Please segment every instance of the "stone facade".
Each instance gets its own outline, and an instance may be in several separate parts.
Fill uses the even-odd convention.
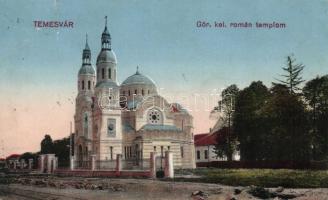
[[[150,159],[150,152],[155,152],[159,155],[164,156],[164,151],[170,151],[173,156],[174,168],[195,168],[195,152],[193,134],[193,117],[180,105],[176,103],[169,103],[161,96],[157,92],[157,88],[153,80],[137,71],[120,84],[117,81],[117,77],[118,69],[116,56],[111,47],[111,37],[106,26],[101,38],[102,44],[101,50],[98,56],[95,70],[91,63],[91,53],[87,41],[82,57],[83,62],[78,74],[78,94],[76,98],[76,109],[74,118],[75,122],[75,130],[72,139],[72,157],[78,162],[91,161],[91,156],[95,156],[95,160],[115,160],[118,154],[122,154],[122,159],[130,159],[135,160],[137,164],[145,159]]]

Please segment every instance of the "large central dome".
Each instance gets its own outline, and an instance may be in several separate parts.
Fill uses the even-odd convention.
[[[132,101],[135,106],[136,101],[141,101],[143,98],[143,96],[157,95],[157,89],[156,85],[152,79],[140,73],[137,68],[136,73],[130,76],[124,81],[123,82],[120,87],[120,92],[121,96],[125,96],[126,97],[127,105],[129,105]]]
[[[156,86],[153,80],[152,80],[148,77],[142,74],[137,71],[136,73],[130,76],[124,81],[123,82],[121,85],[121,86],[134,85],[147,85],[156,87]]]

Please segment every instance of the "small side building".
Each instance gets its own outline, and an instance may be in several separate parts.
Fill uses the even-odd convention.
[[[16,169],[20,167],[20,164],[19,159],[21,155],[19,154],[12,154],[6,158],[6,162],[9,169]]]
[[[215,146],[217,143],[217,139],[218,135],[217,134],[205,133],[201,133],[203,134],[198,134],[194,136],[195,145],[196,165],[198,164],[196,163],[201,163],[215,161],[226,160],[226,158],[217,158],[215,153],[214,150]]]
[[[219,129],[218,131],[210,133],[203,133],[194,135],[195,147],[196,165],[197,167],[208,166],[207,164],[214,161],[227,161],[227,157],[223,157],[221,158],[216,156],[215,149],[216,144],[224,137],[221,137],[222,133]],[[236,152],[233,156],[233,160],[239,160],[239,152]]]

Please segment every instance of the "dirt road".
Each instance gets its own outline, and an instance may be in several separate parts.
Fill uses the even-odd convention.
[[[145,179],[115,179],[93,178],[67,178],[49,177],[29,178],[26,177],[22,178],[15,178],[15,180],[7,184],[0,184],[0,200],[25,199],[59,200],[66,199],[70,200],[77,199],[81,200],[90,199],[95,199],[99,200],[108,199],[128,200],[133,199],[157,199],[161,200],[174,199],[204,199],[213,200],[252,199],[260,199],[249,193],[249,187],[233,187],[216,184],[195,183],[183,182],[173,182]],[[310,200],[321,200],[328,199],[328,189],[283,189],[279,193],[280,197],[276,196],[270,199],[284,199],[281,197],[296,197],[293,199]],[[275,188],[271,188],[270,191],[278,190]]]

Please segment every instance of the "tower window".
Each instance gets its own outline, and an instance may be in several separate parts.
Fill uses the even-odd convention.
[[[102,79],[106,78],[105,77],[105,70],[106,69],[102,68]]]
[[[92,89],[91,88],[91,83],[92,82],[88,81],[88,90]]]
[[[110,159],[113,160],[113,148],[114,147],[110,146]]]
[[[108,78],[111,79],[111,68],[109,68],[108,71]]]
[[[84,90],[84,81],[82,79],[82,90]]]

